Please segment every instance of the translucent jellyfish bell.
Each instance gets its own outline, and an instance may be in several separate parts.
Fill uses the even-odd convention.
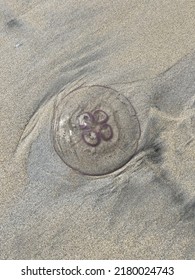
[[[140,134],[140,129],[139,122],[134,109],[132,105],[128,99],[116,91],[110,88],[102,86],[91,86],[87,87],[81,87],[68,94],[64,92],[56,104],[53,117],[52,132],[54,148],[57,153],[64,162],[66,164],[73,169],[78,171],[83,174],[92,175],[102,175],[110,173],[118,169],[124,165],[129,161],[136,151]]]

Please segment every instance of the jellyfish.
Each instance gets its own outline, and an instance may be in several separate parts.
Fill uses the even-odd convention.
[[[52,123],[52,136],[54,149],[64,163],[74,170],[86,175],[95,176],[99,176],[111,173],[125,165],[133,156],[136,152],[140,135],[140,127],[138,118],[135,110],[129,99],[114,89],[103,86],[95,85],[93,86],[86,86],[80,87],[74,90],[69,94],[65,91],[61,93],[56,103]]]

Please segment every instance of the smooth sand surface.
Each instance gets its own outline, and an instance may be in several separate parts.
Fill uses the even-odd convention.
[[[95,0],[69,1],[53,0],[35,1],[0,0],[0,133],[0,259],[195,259],[195,253],[195,86],[195,4],[191,0],[103,1]],[[108,86],[118,91],[129,99],[136,110],[140,125],[141,135],[135,155],[124,167],[111,174],[101,177],[91,177],[79,174],[67,166],[56,153],[53,146],[51,131],[52,119],[56,101],[61,95],[83,85],[99,85]]]

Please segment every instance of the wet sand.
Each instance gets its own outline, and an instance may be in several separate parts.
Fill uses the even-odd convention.
[[[195,35],[194,30],[195,16],[195,7],[191,1],[113,1],[65,1],[33,1],[29,4],[12,0],[1,2],[0,31],[1,71],[0,78],[1,96],[0,117],[1,121],[0,150],[0,259],[194,259],[195,255],[195,184],[195,141],[195,94]],[[54,149],[51,134],[51,127],[55,102],[60,93],[67,93],[81,85],[97,85],[108,86],[119,92],[129,99],[136,110],[140,124],[141,132],[137,150],[131,160],[124,166],[111,174],[101,177],[91,177],[79,174],[64,164]]]

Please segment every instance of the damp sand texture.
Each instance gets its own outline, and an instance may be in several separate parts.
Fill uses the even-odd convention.
[[[1,8],[0,17],[0,61],[1,65],[0,82],[0,118],[1,122],[0,151],[0,259],[195,259],[195,254],[195,174],[195,144],[194,140],[195,130],[195,31],[195,8],[192,1],[173,1],[169,0],[151,1],[56,1],[0,1]],[[109,118],[106,123],[112,128],[112,134],[107,125],[100,134],[96,127],[95,133],[101,136],[101,143],[96,146],[96,161],[86,161],[85,152],[92,146],[79,150],[84,160],[76,164],[67,164],[61,139],[56,137],[54,123],[58,125],[61,117],[65,117],[60,110],[66,107],[63,97],[86,87],[91,98],[91,88],[96,87],[108,88],[104,96],[110,91],[116,92],[131,104],[128,108],[129,115],[112,101],[110,106],[102,106],[101,92],[97,92],[96,100],[101,99],[97,104],[92,104],[80,113],[93,113],[93,119],[95,110],[102,110]],[[124,163],[117,152],[117,130],[112,117],[113,108],[118,111],[117,126],[125,136],[129,128],[128,138],[132,140],[121,146],[124,156]],[[107,143],[107,153],[106,160],[100,160],[100,149]],[[87,134],[85,129],[84,139],[87,143],[94,143],[93,134]],[[60,149],[55,148],[55,139],[60,139]],[[109,171],[102,174],[101,161]],[[82,104],[82,98],[74,98],[75,104]],[[116,143],[108,153],[108,146],[116,140]],[[113,167],[108,155],[116,159]],[[135,124],[138,119],[139,127]]]

